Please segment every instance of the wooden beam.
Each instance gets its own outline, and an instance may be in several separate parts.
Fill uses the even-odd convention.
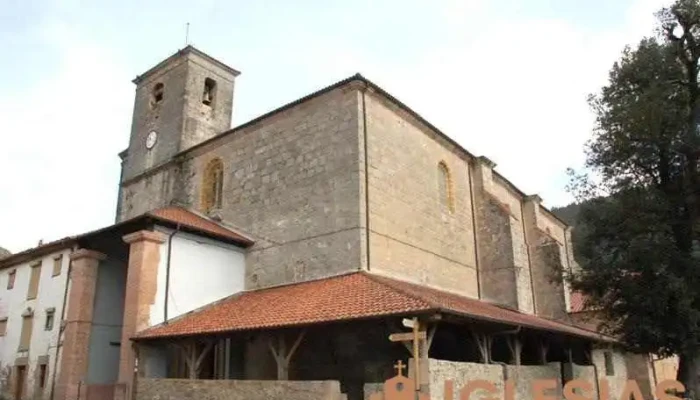
[[[542,365],[547,364],[547,355],[549,347],[548,343],[545,340],[541,338],[539,341],[539,351],[540,361]]]
[[[289,362],[296,351],[301,342],[305,336],[306,334],[306,330],[302,330],[298,336],[295,342],[287,355],[286,360],[288,364]]]
[[[437,324],[433,324],[429,329],[427,340],[427,344],[426,353],[430,350],[438,325]]]
[[[522,343],[520,339],[517,335],[514,335],[506,337],[506,341],[509,348],[511,352],[512,357],[512,361],[514,365],[521,365]]]
[[[277,365],[277,380],[289,380],[289,365],[292,357],[298,348],[306,333],[306,329],[300,332],[291,349],[288,350],[286,344],[284,332],[277,333],[277,348],[275,348],[274,341],[274,337],[270,337],[268,340],[268,345]]]
[[[491,364],[491,356],[492,338],[490,335],[478,332],[472,328],[471,331],[479,351],[481,355],[482,361],[486,364]]]
[[[393,342],[409,342],[414,341],[414,332],[406,332],[404,333],[395,333],[389,335],[389,340]],[[424,340],[428,337],[425,331],[419,331],[415,337]]]

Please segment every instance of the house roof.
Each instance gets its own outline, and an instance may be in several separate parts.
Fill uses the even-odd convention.
[[[13,254],[8,250],[2,247],[0,247],[0,259],[5,258],[11,255]]]
[[[240,293],[211,304],[162,324],[147,329],[137,334],[133,339],[140,340],[213,334],[229,332],[298,326],[363,319],[384,316],[429,313],[444,313],[474,319],[554,332],[596,340],[610,340],[598,333],[558,322],[522,313],[477,300],[431,288],[365,272],[355,273],[312,281]]]
[[[190,210],[177,206],[169,206],[150,211],[127,220],[96,230],[77,235],[67,237],[40,245],[8,256],[4,258],[0,257],[0,268],[18,264],[80,243],[98,235],[129,227],[134,228],[143,225],[143,229],[153,225],[153,223],[167,226],[229,242],[235,243],[244,247],[248,247],[254,243],[252,239],[233,229]]]

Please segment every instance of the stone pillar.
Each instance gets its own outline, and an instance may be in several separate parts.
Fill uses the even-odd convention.
[[[130,245],[125,298],[122,334],[120,354],[119,383],[125,385],[126,391],[125,399],[130,399],[133,380],[136,355],[131,340],[134,334],[150,326],[150,306],[154,304],[157,285],[158,266],[160,259],[160,246],[166,239],[166,235],[158,232],[143,230],[122,237],[124,241]]]
[[[93,311],[99,261],[106,259],[105,255],[92,250],[80,249],[71,254],[70,283],[62,351],[60,372],[56,390],[56,400],[66,400],[85,399],[86,393],[86,377],[88,369],[89,344],[93,318]]]

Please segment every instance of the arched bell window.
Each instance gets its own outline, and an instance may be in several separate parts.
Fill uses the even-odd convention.
[[[154,85],[154,86],[151,92],[151,99],[150,103],[152,107],[154,107],[162,102],[164,97],[164,84],[160,82],[159,82]]]

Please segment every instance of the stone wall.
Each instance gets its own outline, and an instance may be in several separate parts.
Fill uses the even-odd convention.
[[[535,382],[539,380],[554,380],[556,385],[554,389],[545,391],[546,394],[555,398],[562,398],[561,364],[554,362],[546,365],[522,366],[509,365],[505,366],[506,379],[514,382],[515,398],[521,400],[525,400],[534,399],[533,390]]]
[[[596,370],[598,375],[598,379],[602,385],[606,385],[611,399],[616,399],[620,397],[628,378],[626,360],[623,352],[612,349],[594,349],[592,353],[593,364],[596,366]],[[610,353],[612,357],[612,371],[606,370],[605,357],[606,352]],[[606,389],[599,387],[601,393]]]
[[[598,384],[596,374],[596,369],[594,366],[580,365],[570,363],[562,364],[564,380],[564,385],[571,380],[581,380],[590,384],[592,389],[591,391],[582,391],[576,388],[575,392],[589,398],[598,399]]]
[[[597,384],[595,380],[595,368],[591,366],[582,366],[571,364],[550,363],[546,365],[511,365],[456,362],[428,359],[429,375],[429,391],[431,400],[444,400],[444,393],[445,381],[451,380],[453,382],[454,398],[460,398],[460,392],[468,382],[476,380],[483,380],[493,383],[497,389],[497,393],[483,393],[483,395],[493,398],[503,398],[506,381],[512,383],[514,392],[514,398],[525,400],[533,399],[533,383],[538,380],[549,380],[554,381],[554,389],[545,391],[546,395],[562,398],[563,388],[562,375],[568,379],[582,379],[592,383],[597,396]],[[478,398],[479,393],[474,393],[472,398]],[[591,397],[592,393],[584,393],[586,397]]]
[[[645,354],[637,354],[627,352],[629,353],[625,353],[625,363],[627,374],[627,379],[637,382],[644,399],[653,398],[653,392],[655,388],[655,384],[654,379],[651,361],[649,355]]]
[[[231,380],[197,380],[175,379],[148,379],[142,378],[137,381],[135,400],[199,400],[203,399],[212,400],[342,400],[346,397],[340,392],[340,387],[338,381],[253,381]]]
[[[508,184],[493,174],[494,164],[486,158],[480,157],[473,162],[474,177],[473,182],[476,213],[477,236],[481,291],[481,298],[516,309],[530,314],[534,313],[533,295],[531,281],[529,256],[525,235],[521,200]]]
[[[478,297],[478,292],[468,156],[403,111],[395,108],[379,96],[367,92],[364,98],[366,102],[366,134],[368,153],[368,170],[369,222],[371,233],[369,240],[370,268],[392,276],[438,287],[472,297]],[[451,182],[452,210],[441,202],[439,183],[440,177],[439,166],[441,162],[447,166]],[[361,173],[364,181],[364,167]]]
[[[453,381],[454,398],[457,399],[461,398],[459,394],[462,389],[469,381],[480,380],[485,380],[492,383],[496,386],[498,393],[485,393],[482,391],[478,391],[473,394],[474,398],[483,397],[503,398],[504,377],[503,366],[494,364],[485,364],[461,362],[454,362],[442,360],[428,359],[429,373],[429,384],[430,398],[433,400],[444,400],[444,391],[445,381],[449,380]]]
[[[192,153],[184,168],[184,190],[188,205],[200,208],[202,173],[206,164],[216,157],[222,160],[224,167],[223,195],[220,216],[227,222],[256,238],[256,245],[248,251],[246,262],[246,290],[324,277],[361,268],[360,245],[360,196],[358,143],[357,92],[346,88],[332,91],[232,133],[211,144]]]

